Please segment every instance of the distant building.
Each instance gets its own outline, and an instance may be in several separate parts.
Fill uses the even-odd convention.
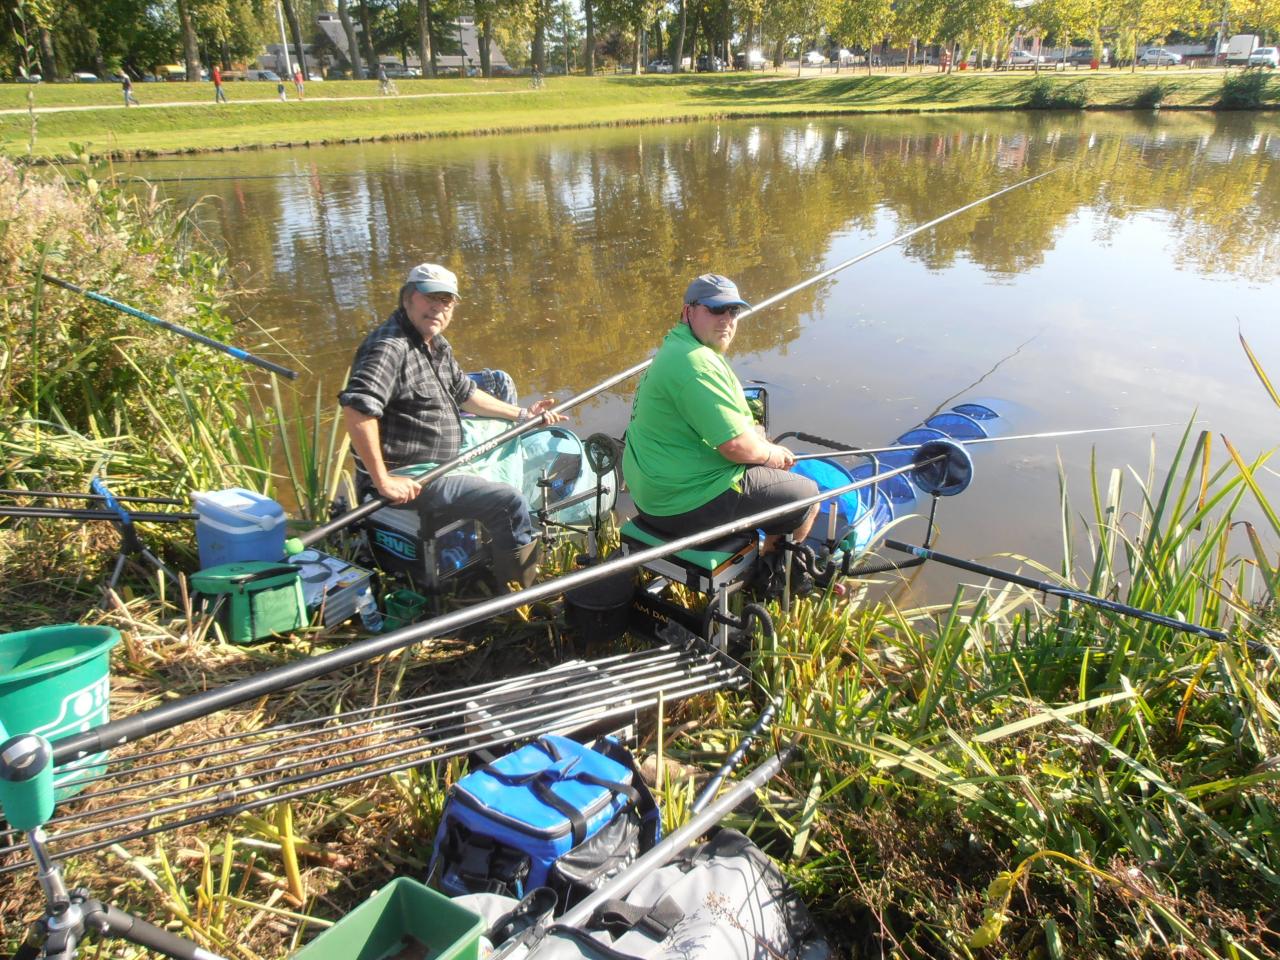
[[[473,17],[460,16],[442,29],[443,41],[436,57],[436,65],[441,70],[455,72],[464,67],[469,72],[479,72],[480,66],[478,29]],[[317,25],[343,59],[334,65],[341,69],[350,69],[351,62],[347,36],[338,13],[322,13],[317,16]],[[412,52],[403,64],[395,57],[381,56],[377,59],[386,66],[425,72],[419,57]],[[500,71],[510,68],[497,44],[491,42],[489,48],[490,64]],[[357,33],[361,33],[361,26],[357,21],[354,25]],[[462,53],[457,51],[460,42]]]

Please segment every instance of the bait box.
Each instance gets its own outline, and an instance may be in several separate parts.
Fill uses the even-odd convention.
[[[313,615],[319,610],[322,624],[327,627],[338,624],[355,615],[358,595],[365,586],[369,586],[373,572],[317,550],[305,550],[289,558],[289,562],[299,567],[302,592],[307,611]]]

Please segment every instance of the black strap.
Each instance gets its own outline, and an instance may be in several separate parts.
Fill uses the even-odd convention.
[[[586,838],[586,830],[587,822],[581,811],[555,793],[550,784],[544,779],[539,778],[532,783],[532,790],[538,798],[568,818],[571,824],[573,846],[578,847]]]
[[[593,915],[593,924],[597,924],[611,933],[615,938],[630,930],[636,930],[657,941],[665,940],[685,916],[685,912],[670,896],[664,896],[660,901],[648,907],[629,903],[619,899],[605,900]]]
[[[588,955],[594,954],[607,960],[644,960],[636,955],[623,953],[579,928],[560,924],[553,924],[548,930],[549,934],[561,936],[571,939],[580,944]]]

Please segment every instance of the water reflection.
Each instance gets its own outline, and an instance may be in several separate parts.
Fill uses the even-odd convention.
[[[1256,349],[1280,371],[1280,336],[1273,321],[1280,298],[1280,122],[1270,115],[1165,114],[980,115],[742,122],[295,150],[135,165],[139,175],[204,177],[269,176],[273,179],[202,179],[164,186],[177,198],[213,197],[204,214],[251,286],[245,310],[293,344],[314,380],[336,385],[366,329],[389,311],[406,268],[424,259],[441,260],[461,275],[464,297],[450,335],[464,364],[507,367],[530,389],[577,391],[649,355],[672,320],[688,277],[711,269],[736,278],[749,298],[764,298],[883,240],[1024,177],[1058,166],[1054,177],[947,222],[742,325],[733,353],[742,372],[772,382],[777,425],[870,443],[886,440],[923,417],[944,397],[975,392],[1015,401],[1028,410],[1027,430],[1187,420],[1195,410],[1253,450],[1273,442],[1275,422],[1235,340],[1237,317]],[[954,525],[971,551],[1058,546],[1053,532],[1010,545],[1007,530],[1056,513],[1055,457],[1051,448],[983,454],[1003,486],[986,507],[972,501]],[[1146,440],[1112,434],[1097,441],[1101,463],[1145,463]],[[584,415],[587,425],[619,429],[627,407],[625,390]],[[1068,475],[1087,470],[1088,445],[1064,452]]]

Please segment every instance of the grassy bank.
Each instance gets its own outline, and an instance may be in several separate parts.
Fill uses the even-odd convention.
[[[789,75],[549,78],[541,91],[533,91],[525,80],[400,80],[401,97],[378,98],[374,82],[329,82],[312,86],[307,101],[277,102],[270,84],[246,83],[230,87],[233,103],[214,107],[209,85],[157,84],[139,88],[145,102],[159,95],[193,102],[126,110],[118,105],[118,92],[95,86],[39,87],[35,92],[37,113],[36,156],[70,156],[73,144],[89,144],[93,153],[120,155],[231,149],[285,144],[437,136],[710,118],[892,112],[1011,109],[1032,105],[1113,108],[1150,107],[1154,87],[1164,107],[1208,109],[1220,101],[1224,74],[1220,71],[1105,72],[1031,75],[1027,73],[833,75],[795,78]],[[0,151],[25,154],[31,130],[22,87],[0,88],[0,108],[19,111],[0,115]],[[1261,80],[1260,105],[1280,105],[1280,77]]]
[[[1102,472],[1079,500],[1062,502],[1062,569],[1033,571],[1163,614],[1233,631],[1223,643],[1074,606],[1060,610],[1039,594],[978,582],[938,607],[909,609],[828,596],[798,600],[786,615],[774,604],[777,643],[757,642],[749,691],[701,699],[641,731],[641,753],[683,760],[661,791],[668,827],[678,823],[692,793],[689,769],[711,769],[770,695],[784,698],[779,738],[799,737],[805,756],[732,822],[767,843],[827,924],[843,955],[917,957],[1264,957],[1280,952],[1276,907],[1280,869],[1280,657],[1241,642],[1280,643],[1274,606],[1280,579],[1280,512],[1264,499],[1267,459],[1248,460],[1212,434],[1190,435],[1143,470]],[[118,492],[184,495],[190,488],[270,484],[272,430],[247,415],[256,378],[245,367],[37,283],[30,271],[74,264],[78,278],[107,293],[245,346],[258,346],[225,315],[225,269],[171,208],[93,184],[52,184],[3,162],[0,166],[0,320],[9,349],[0,386],[4,486],[79,490],[105,463]],[[239,960],[282,957],[396,874],[423,875],[446,787],[464,768],[458,762],[406,771],[69,860],[69,882]],[[248,646],[228,646],[175,594],[136,574],[104,612],[96,604],[117,537],[46,521],[0,522],[0,604],[10,629],[62,620],[114,624],[126,637],[113,654],[113,715],[122,716],[349,642],[355,626]],[[179,728],[138,746],[178,745],[272,723],[307,719],[560,662],[561,611],[541,603],[461,638],[445,637]],[[314,477],[312,513],[324,512],[332,465],[346,460],[329,440],[330,398],[296,445],[295,474]],[[33,870],[0,878],[0,952],[13,948],[42,902]],[[196,561],[175,546],[168,559],[189,573]],[[567,568],[575,551],[567,545],[555,560]]]

